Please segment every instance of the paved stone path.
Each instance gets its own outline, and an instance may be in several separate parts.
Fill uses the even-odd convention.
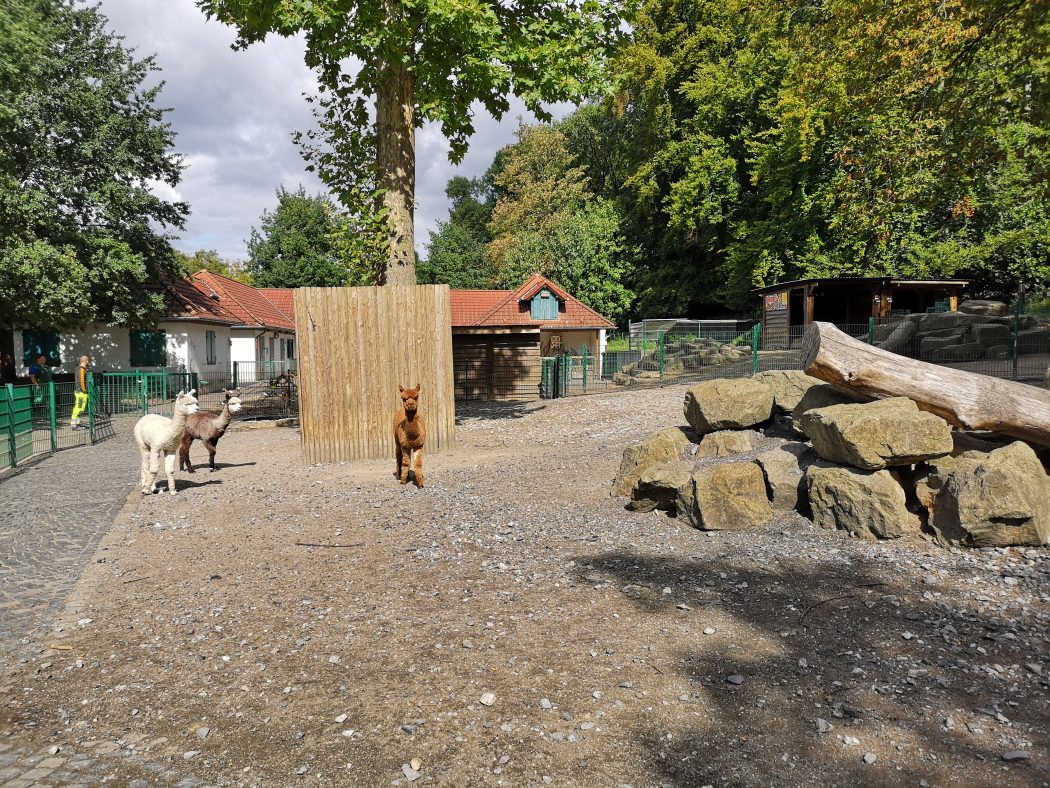
[[[46,635],[54,617],[131,491],[138,486],[138,458],[129,423],[114,423],[114,437],[97,444],[61,451],[34,463],[0,481],[0,685],[16,662],[32,661],[33,643]],[[136,751],[141,743],[132,741],[82,743],[81,748],[53,747],[38,751],[21,746],[14,730],[0,731],[0,788],[28,788],[32,786],[85,786],[109,783],[140,787],[159,784],[191,788],[205,784],[170,764],[152,762]],[[0,686],[0,696],[12,688]]]
[[[22,650],[28,638],[46,633],[51,614],[58,609],[137,481],[138,457],[128,431],[121,430],[115,437],[94,445],[59,451],[0,481],[0,665]]]

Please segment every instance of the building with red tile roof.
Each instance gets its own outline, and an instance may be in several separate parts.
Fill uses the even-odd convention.
[[[236,318],[237,322],[230,329],[231,364],[254,365],[255,369],[284,367],[295,360],[295,328],[294,313],[290,314],[280,307],[277,303],[292,303],[291,289],[269,289],[273,300],[261,289],[209,271],[197,271],[190,279],[192,286]]]
[[[463,399],[533,399],[538,397],[541,374],[541,357],[567,352],[582,356],[585,348],[591,359],[589,365],[600,365],[607,332],[616,325],[584,304],[565,289],[537,273],[513,290],[451,290],[450,302],[452,323],[454,373],[457,397]]]

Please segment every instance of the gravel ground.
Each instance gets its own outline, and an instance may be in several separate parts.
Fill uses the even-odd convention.
[[[227,434],[219,448],[220,472],[179,477],[180,495],[134,499],[120,513],[47,638],[33,642],[29,660],[7,678],[0,730],[21,746],[81,749],[107,744],[222,785],[352,784],[535,785],[1038,785],[1050,782],[1050,553],[1045,549],[947,551],[924,540],[870,543],[823,531],[794,514],[747,533],[700,533],[659,512],[632,514],[607,493],[624,447],[663,427],[681,423],[682,386],[525,405],[462,409],[457,450],[426,457],[427,489],[397,485],[389,461],[303,467],[295,429],[249,430]]]

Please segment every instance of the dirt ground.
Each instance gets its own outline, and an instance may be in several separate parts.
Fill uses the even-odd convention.
[[[624,447],[682,419],[683,386],[515,406],[462,408],[456,450],[426,457],[427,489],[403,488],[393,478],[393,460],[304,467],[295,428],[229,432],[218,449],[219,472],[179,476],[179,495],[131,496],[53,630],[11,678],[0,727],[35,746],[83,746],[108,740],[221,785],[407,785],[405,766],[418,758],[418,785],[1045,785],[1050,781],[1050,553],[1046,548],[949,552],[925,540],[871,543],[818,529],[795,514],[743,533],[699,533],[661,512],[631,513],[607,493]]]

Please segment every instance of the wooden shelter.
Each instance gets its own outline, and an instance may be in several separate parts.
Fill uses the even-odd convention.
[[[938,311],[956,311],[962,291],[969,283],[965,280],[918,280],[888,277],[837,277],[804,279],[779,283],[752,290],[762,298],[762,326],[766,346],[786,345],[801,339],[804,328],[817,320],[840,325],[865,325],[870,318],[881,319],[894,315]]]

